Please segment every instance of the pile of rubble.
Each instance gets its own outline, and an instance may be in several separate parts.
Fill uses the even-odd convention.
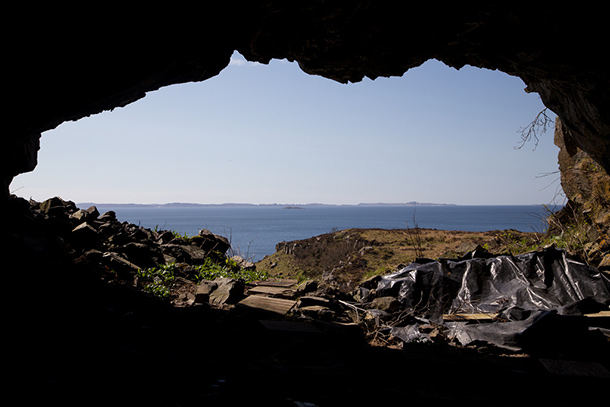
[[[585,264],[569,259],[564,251],[551,247],[543,251],[514,256],[494,256],[486,252],[476,251],[461,259],[436,261],[421,260],[389,275],[371,277],[349,295],[314,280],[299,284],[294,280],[266,281],[240,285],[230,280],[203,282],[198,286],[195,304],[230,307],[245,307],[289,316],[292,321],[329,323],[345,326],[357,326],[376,344],[397,345],[411,343],[440,342],[462,347],[489,347],[506,352],[545,354],[577,354],[596,359],[607,353],[610,330],[610,280],[607,274]]]
[[[7,205],[11,206],[4,213],[10,213],[10,219],[3,219],[7,253],[29,257],[39,257],[50,264],[66,260],[94,273],[106,280],[132,281],[138,271],[158,265],[175,262],[193,265],[201,264],[209,257],[224,257],[230,246],[229,240],[204,229],[196,236],[186,239],[181,238],[171,231],[153,230],[118,220],[112,210],[101,214],[95,206],[80,210],[73,202],[56,197],[40,202],[12,196]]]
[[[232,309],[236,307],[242,307],[282,316],[288,315],[326,321],[345,322],[352,322],[348,315],[344,313],[337,291],[328,286],[323,287],[313,280],[300,283],[296,280],[290,279],[254,281],[246,284],[239,280],[228,278],[218,278],[212,281],[203,281],[197,284],[193,301],[193,305],[205,305],[221,309]]]

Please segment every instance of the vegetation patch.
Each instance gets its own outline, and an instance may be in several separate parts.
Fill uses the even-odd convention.
[[[242,281],[246,283],[266,280],[270,274],[262,270],[242,268],[235,260],[228,258],[218,261],[209,257],[204,260],[202,265],[191,265],[174,262],[160,265],[137,272],[137,285],[142,289],[158,298],[167,299],[171,298],[176,283],[178,278],[191,280],[195,283],[205,280],[212,280],[222,277],[234,279]]]
[[[171,288],[174,283],[176,275],[175,270],[175,263],[166,264],[138,271],[137,276],[138,285],[145,291],[157,297],[166,299],[170,297],[171,293]]]

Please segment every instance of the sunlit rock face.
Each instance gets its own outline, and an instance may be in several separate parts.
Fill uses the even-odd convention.
[[[242,2],[222,2],[199,11],[180,10],[178,21],[173,18],[168,10],[148,11],[132,15],[114,10],[105,18],[59,18],[48,15],[44,21],[19,25],[20,38],[2,51],[5,64],[5,109],[4,130],[0,140],[0,187],[5,197],[12,177],[35,168],[39,134],[66,121],[80,118],[134,102],[149,92],[172,84],[205,80],[220,73],[236,49],[249,60],[265,63],[274,58],[285,58],[297,62],[305,72],[326,77],[343,83],[360,81],[363,77],[399,76],[430,59],[436,59],[456,68],[469,65],[502,71],[521,78],[529,91],[537,92],[545,105],[560,117],[573,142],[608,172],[610,168],[610,87],[608,71],[604,58],[605,22],[600,10],[559,3],[552,6],[500,4],[472,5],[455,2],[441,6],[431,1],[409,6],[383,1],[333,1],[299,2],[250,0]],[[37,35],[22,35],[33,31]]]
[[[566,129],[561,120],[557,120],[555,130],[555,143],[560,149],[558,156],[558,162],[561,175],[561,185],[567,199],[564,209],[549,219],[549,226],[554,234],[572,235],[573,242],[571,246],[578,246],[587,263],[610,270],[610,175],[595,161],[572,141],[571,133]]]

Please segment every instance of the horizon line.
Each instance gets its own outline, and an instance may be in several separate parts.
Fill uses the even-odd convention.
[[[97,202],[78,202],[77,205],[94,205],[117,206],[207,206],[281,206],[288,207],[311,206],[419,206],[509,206],[533,206],[546,205],[541,203],[521,204],[467,204],[441,203],[421,202],[411,201],[402,203],[382,202],[365,202],[354,204],[318,203],[320,202],[302,203],[253,203],[243,202],[205,203],[183,202],[151,203],[143,203],[131,202],[127,203]],[[552,206],[560,206],[557,204],[552,204]]]

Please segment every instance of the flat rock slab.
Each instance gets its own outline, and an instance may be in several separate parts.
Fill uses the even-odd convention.
[[[273,297],[281,297],[292,298],[295,294],[294,290],[285,287],[279,286],[257,286],[249,289],[248,290],[249,293],[254,295],[255,294],[268,296]]]
[[[251,295],[237,303],[239,305],[251,308],[264,310],[284,315],[292,309],[296,303],[296,301],[287,299],[268,297],[263,296],[259,295]]]
[[[290,288],[294,286],[297,282],[297,280],[295,279],[286,279],[282,280],[276,281],[267,280],[261,281],[257,281],[250,284],[257,286],[276,287],[281,287]]]
[[[466,321],[464,320],[473,321],[486,321],[493,320],[498,315],[495,313],[456,313],[452,314],[443,314],[443,321]]]

